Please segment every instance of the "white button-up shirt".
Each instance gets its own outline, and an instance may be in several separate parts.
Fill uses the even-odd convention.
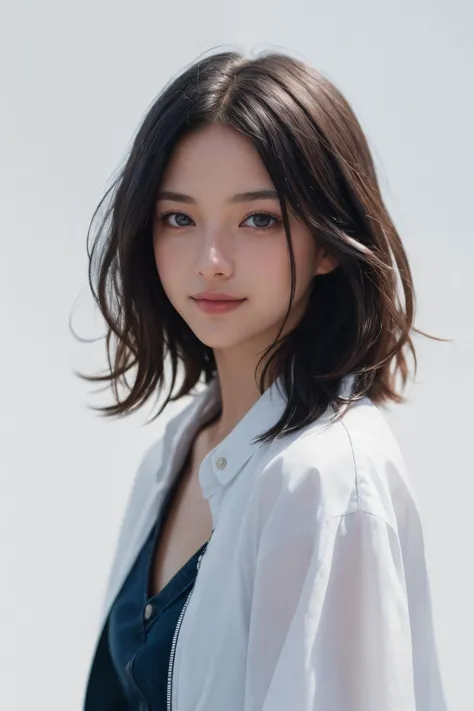
[[[252,439],[276,423],[285,408],[279,380],[261,396],[230,434],[202,460],[198,479],[211,508],[214,530],[174,639],[169,678],[169,708],[173,711],[445,711],[446,707],[434,636],[430,590],[420,518],[401,452],[382,412],[367,398],[349,407],[339,421],[331,423],[331,410],[310,426],[269,443],[256,445]],[[156,518],[158,509],[181,466],[197,431],[220,406],[219,383],[215,380],[196,395],[190,404],[169,422],[163,438],[149,449],[138,471],[122,525],[103,610],[102,624]]]

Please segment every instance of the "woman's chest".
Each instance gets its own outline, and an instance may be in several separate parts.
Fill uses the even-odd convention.
[[[212,530],[212,518],[209,502],[203,496],[198,477],[201,460],[199,451],[196,447],[189,454],[176,482],[170,492],[163,522],[155,548],[152,552],[152,556],[150,568],[149,596],[157,595],[196,552],[210,537]]]

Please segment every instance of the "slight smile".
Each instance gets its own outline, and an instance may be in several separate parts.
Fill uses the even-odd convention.
[[[244,303],[248,299],[234,300],[226,300],[204,299],[196,299],[192,297],[192,299],[200,309],[206,313],[212,313],[214,314],[225,313],[229,311],[234,310]]]

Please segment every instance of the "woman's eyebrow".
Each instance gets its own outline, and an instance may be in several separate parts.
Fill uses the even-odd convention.
[[[276,191],[272,189],[266,189],[262,190],[255,190],[236,194],[227,201],[232,204],[257,200],[270,199],[278,199],[278,195]],[[190,204],[197,204],[195,199],[192,196],[169,190],[161,190],[158,195],[157,200],[168,200]]]

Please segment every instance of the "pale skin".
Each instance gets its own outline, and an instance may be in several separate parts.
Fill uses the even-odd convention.
[[[222,413],[216,422],[199,433],[190,452],[190,458],[164,526],[153,575],[153,594],[158,592],[209,536],[212,524],[208,502],[202,497],[198,476],[200,464],[205,455],[229,434],[260,396],[255,377],[255,369],[264,348],[273,342],[285,317],[290,293],[290,262],[278,196],[236,201],[234,196],[251,191],[274,191],[274,187],[258,154],[250,140],[229,126],[210,124],[184,137],[175,150],[164,174],[155,208],[154,249],[157,271],[169,300],[199,339],[214,350],[222,400]],[[284,333],[292,329],[304,313],[314,276],[329,273],[338,265],[317,243],[305,226],[290,211],[289,216],[296,271],[296,289],[293,306]],[[215,290],[246,300],[238,309],[220,314],[203,313],[190,297],[206,290]],[[184,198],[160,196],[166,191],[188,196]],[[267,216],[254,215],[261,211],[271,213]]]

